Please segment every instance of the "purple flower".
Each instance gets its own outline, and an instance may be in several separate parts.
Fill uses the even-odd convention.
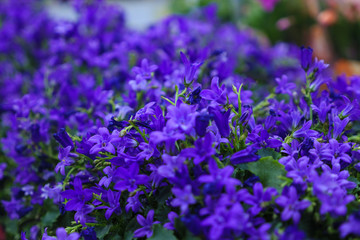
[[[179,217],[177,213],[173,212],[171,212],[168,214],[168,218],[170,222],[164,224],[164,228],[166,228],[170,230],[175,230],[175,226],[174,228],[175,223],[175,219]]]
[[[165,142],[166,149],[169,151],[174,150],[175,146],[175,142],[178,140],[185,140],[186,137],[184,133],[180,133],[176,130],[175,130],[170,127],[166,126],[162,131],[154,131],[150,133],[150,142],[154,144],[154,145],[158,145],[160,143]],[[190,131],[193,128],[189,128]]]
[[[113,167],[108,166],[103,169],[104,174],[108,175],[103,177],[102,177],[99,182],[99,186],[105,186],[107,189],[112,181],[113,175],[115,171],[115,168]]]
[[[197,62],[191,63],[183,52],[180,52],[180,56],[183,63],[185,67],[184,80],[186,85],[192,83],[195,77],[196,72],[200,67],[202,64],[202,62]]]
[[[21,240],[28,240],[26,237],[26,232],[21,232]]]
[[[67,146],[66,148],[59,148],[59,152],[58,157],[60,161],[56,166],[55,169],[56,172],[59,172],[59,169],[62,175],[65,175],[65,167],[70,165],[75,162],[69,157],[77,157],[77,155],[72,153],[70,153],[71,149],[71,146]]]
[[[7,214],[10,218],[11,219],[19,219],[20,217],[20,211],[23,207],[22,201],[20,200],[18,200],[12,197],[11,200],[12,201],[8,201],[2,200],[1,202],[4,208],[7,212]]]
[[[218,103],[223,105],[226,104],[227,100],[226,95],[225,85],[222,85],[220,89],[219,84],[219,78],[217,77],[213,77],[211,83],[211,88],[209,89],[205,89],[201,91],[200,96],[204,99],[208,100],[215,101]]]
[[[244,163],[257,161],[260,158],[258,154],[257,153],[258,149],[256,146],[252,145],[248,146],[246,148],[235,153],[231,156],[231,163],[234,164],[240,164]]]
[[[207,234],[207,238],[212,239],[223,239],[222,234],[232,229],[237,235],[242,233],[249,225],[249,215],[245,213],[243,208],[240,203],[236,202],[236,203],[232,204],[230,208],[229,208],[224,205],[220,204],[214,209],[214,213],[211,214],[202,221],[201,225],[206,227],[210,227],[210,231]]]
[[[301,129],[298,130],[293,133],[293,137],[295,138],[306,137],[314,137],[318,136],[318,132],[310,129],[312,124],[312,122],[311,120],[305,123],[304,124]]]
[[[108,129],[104,127],[102,127],[98,129],[98,134],[93,136],[88,139],[88,142],[95,144],[90,150],[90,154],[94,154],[99,152],[101,151],[105,151],[110,153],[115,154],[115,148],[113,144],[119,141],[120,141],[119,132],[116,130],[113,131],[111,135],[110,134]]]
[[[336,116],[333,123],[334,124],[333,137],[335,139],[337,139],[342,133],[349,122],[350,121],[349,117],[346,118],[342,120],[337,116]]]
[[[299,201],[299,197],[297,193],[297,191],[295,187],[291,186],[289,189],[289,187],[285,187],[281,196],[276,199],[275,201],[279,206],[283,207],[283,210],[281,214],[281,219],[284,221],[288,221],[286,220],[292,219],[295,224],[297,224],[300,220],[301,216],[300,211],[305,209],[308,208],[311,204],[311,202],[307,200],[303,200]]]
[[[153,155],[155,151],[154,152],[154,147],[147,143],[143,142],[138,146],[140,150],[142,150],[141,152],[137,154],[136,158],[138,159],[136,160],[149,160]]]
[[[46,184],[41,190],[42,192],[41,197],[45,199],[50,198],[51,200],[52,198],[54,203],[61,203],[63,199],[61,195],[62,187],[62,185],[60,184],[53,186],[55,187],[50,187],[50,184]]]
[[[283,143],[279,140],[275,138],[269,138],[270,136],[267,130],[262,129],[259,133],[260,133],[259,135],[254,133],[249,134],[247,139],[250,141],[263,147],[277,148],[281,146],[282,144]]]
[[[240,117],[239,122],[245,126],[249,121],[252,115],[253,111],[253,109],[251,105],[243,105],[242,108],[242,115]]]
[[[201,115],[196,116],[195,123],[195,130],[198,136],[199,135],[200,137],[204,137],[206,133],[206,130],[209,125],[210,119],[211,121],[211,116],[207,114],[199,114]]]
[[[94,206],[90,205],[84,205],[79,209],[77,210],[74,216],[74,219],[77,223],[80,222],[82,226],[86,226],[86,223],[89,223],[96,222],[95,218],[88,216],[89,213],[94,212],[92,211],[96,208]]]
[[[347,189],[355,188],[356,184],[347,180],[348,176],[349,176],[347,171],[342,171],[340,174],[340,164],[336,164],[330,172],[328,168],[323,167],[324,171],[320,176],[315,172],[310,175],[310,180],[313,184],[313,191],[314,195],[318,198],[321,203],[320,214],[324,214],[329,213],[335,216],[341,216],[346,214],[347,210],[347,204],[354,200],[355,196],[347,194]]]
[[[96,232],[94,227],[88,227],[84,230],[82,230],[81,235],[84,239],[85,240],[96,240],[98,239],[97,236]]]
[[[163,176],[161,177],[172,178],[176,176],[176,172],[181,171],[182,166],[186,159],[182,156],[179,155],[175,156],[171,156],[167,154],[165,154],[162,156],[163,162],[164,160],[165,165],[160,166],[157,170],[159,175]]]
[[[201,87],[198,87],[190,93],[186,99],[187,100],[185,101],[191,105],[197,104],[200,103],[201,99],[200,95],[199,95],[201,91]]]
[[[130,165],[129,169],[128,169],[121,167],[117,168],[117,169],[113,177],[116,179],[116,183],[114,187],[114,189],[122,191],[125,190],[129,190],[127,191],[131,192],[137,189],[138,185],[142,185],[148,183],[149,179],[150,178],[146,175],[139,175],[139,168],[138,164],[134,163]]]
[[[72,233],[68,235],[65,229],[63,228],[58,228],[56,231],[56,238],[51,236],[48,236],[47,231],[47,229],[45,229],[45,231],[42,237],[42,240],[78,240],[80,238],[80,234],[76,232]]]
[[[187,185],[183,188],[185,189],[175,188],[173,188],[172,191],[174,194],[176,198],[173,199],[171,203],[172,206],[175,207],[180,207],[181,211],[182,215],[183,214],[187,213],[189,205],[197,203],[192,193],[191,186],[192,185]]]
[[[206,161],[210,159],[212,155],[214,155],[216,152],[212,145],[213,143],[212,138],[210,133],[207,133],[204,138],[200,138],[194,142],[194,148],[187,148],[183,150],[182,149],[181,155],[185,157],[189,157],[194,158],[193,162],[197,165],[204,161]]]
[[[112,190],[108,190],[107,193],[107,201],[109,204],[109,206],[101,206],[96,208],[99,209],[107,209],[105,213],[105,218],[108,220],[115,211],[118,215],[119,214],[121,213],[120,204],[120,200],[121,192],[115,192],[115,194]]]
[[[306,47],[301,47],[301,66],[306,72],[309,69],[312,63],[312,59],[313,49],[309,47],[305,48]]]
[[[140,75],[142,78],[146,79],[150,79],[152,77],[152,73],[159,68],[158,67],[157,65],[149,65],[148,61],[145,57],[141,62],[141,67],[134,66],[132,70],[136,75]]]
[[[169,106],[168,108],[168,112],[166,116],[169,119],[167,123],[167,127],[169,127],[172,129],[176,129],[180,131],[188,134],[193,130],[195,123],[195,118],[196,116],[194,112],[195,112],[195,107],[197,106],[191,106],[184,103],[179,104],[181,105],[175,106]]]
[[[315,105],[311,105],[311,108],[318,114],[319,120],[323,123],[325,122],[329,111],[330,111],[331,107],[331,105],[327,104],[325,100],[324,100],[320,103],[319,107]]]
[[[142,226],[142,228],[135,230],[134,235],[135,238],[143,237],[145,236],[148,238],[150,238],[153,234],[152,226],[155,224],[159,224],[161,222],[157,221],[153,222],[154,214],[154,210],[150,210],[147,215],[146,219],[141,215],[137,215],[137,219],[138,223]]]
[[[222,169],[219,169],[215,161],[216,160],[210,160],[208,165],[210,174],[208,175],[203,175],[198,178],[198,181],[202,183],[214,183],[220,186],[221,188],[222,186],[229,187],[234,187],[238,185],[241,185],[241,182],[237,179],[231,177],[232,174],[234,170],[235,169],[231,166],[227,166]]]
[[[253,186],[253,195],[249,194],[245,194],[242,198],[245,203],[250,205],[252,206],[249,210],[249,211],[253,216],[257,215],[261,211],[263,207],[262,206],[264,202],[268,202],[272,200],[272,197],[276,195],[277,193],[276,189],[272,188],[268,188],[264,191],[262,184],[260,182],[256,182]]]
[[[279,239],[282,240],[301,240],[306,239],[306,236],[304,232],[298,229],[298,227],[294,225],[290,225],[292,226],[287,227],[285,231],[280,237]]]
[[[288,78],[286,75],[282,75],[281,78],[276,78],[277,86],[275,90],[275,93],[280,94],[287,94],[292,97],[293,91],[296,87],[296,84],[292,82],[289,82]]]
[[[0,181],[4,176],[4,170],[6,169],[7,165],[6,163],[0,163]]]
[[[330,139],[328,144],[326,144],[323,148],[321,154],[322,160],[326,160],[331,161],[332,164],[339,163],[342,161],[346,163],[350,163],[353,161],[352,160],[349,154],[351,147],[349,143],[340,143],[336,140],[334,139]]]
[[[229,118],[231,111],[231,109],[225,112],[223,112],[218,108],[209,107],[208,109],[210,114],[212,114],[214,120],[219,130],[219,132],[221,135],[221,136],[226,138],[229,137],[230,131],[229,122]]]
[[[76,177],[73,182],[74,190],[66,190],[61,193],[61,196],[67,199],[72,199],[66,203],[65,207],[66,211],[78,210],[82,208],[85,204],[86,202],[91,200],[92,198],[92,191],[89,189],[84,189],[83,190],[81,181],[79,177]]]
[[[143,194],[143,192],[139,192],[139,191],[134,194],[136,195],[131,196],[127,199],[127,203],[125,207],[126,212],[128,212],[131,208],[134,213],[138,212],[142,206],[142,204],[139,198],[139,196]]]
[[[350,216],[347,221],[342,224],[339,229],[341,237],[344,238],[348,235],[351,234],[353,234],[357,236],[360,236],[360,230],[359,226],[360,222],[360,212],[355,212],[354,214],[350,215]]]
[[[63,146],[61,147],[65,148],[69,146],[70,146],[72,150],[74,147],[73,141],[72,140],[64,128],[61,128],[57,133],[53,134],[53,136],[57,142],[58,142]]]

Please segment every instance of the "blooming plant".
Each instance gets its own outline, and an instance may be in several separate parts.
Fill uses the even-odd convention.
[[[0,172],[0,220],[9,239],[130,239],[135,238],[170,239],[328,239],[349,238],[359,236],[360,206],[358,201],[360,161],[359,111],[360,81],[358,77],[332,79],[328,65],[314,57],[310,48],[299,48],[282,43],[271,47],[263,45],[250,29],[240,30],[232,25],[219,23],[206,7],[201,14],[169,17],[143,32],[126,29],[122,12],[100,1],[74,1],[78,19],[73,22],[53,20],[38,8],[40,1],[0,1],[0,72],[1,125]]]

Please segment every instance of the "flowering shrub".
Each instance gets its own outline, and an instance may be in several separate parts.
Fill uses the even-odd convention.
[[[273,47],[264,46],[249,29],[240,30],[229,24],[221,25],[214,16],[213,6],[202,9],[202,14],[191,16],[172,16],[140,33],[125,28],[122,12],[99,1],[76,1],[74,5],[78,15],[77,22],[54,21],[38,8],[39,0],[0,1],[1,42],[0,46],[1,150],[0,154],[1,201],[0,218],[9,239],[125,239],[140,238],[163,239],[335,239],[359,235],[358,175],[360,154],[358,145],[360,77],[332,79],[328,65],[312,56],[312,49],[280,44]]]

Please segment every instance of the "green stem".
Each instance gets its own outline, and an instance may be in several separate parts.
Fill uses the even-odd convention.
[[[63,191],[64,191],[67,184],[69,180],[70,176],[70,175],[75,169],[76,168],[71,168],[67,175],[66,176],[65,180],[64,178],[63,187]]]

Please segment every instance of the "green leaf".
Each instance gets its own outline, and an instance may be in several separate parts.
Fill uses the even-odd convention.
[[[124,240],[129,240],[133,239],[133,235],[134,235],[132,231],[127,231],[126,233],[125,231]]]
[[[286,170],[285,170],[283,165],[278,162],[278,161],[273,159],[273,157],[269,156],[268,157],[264,157],[255,162],[251,162],[246,164],[245,169],[248,170],[254,174],[259,177],[262,184],[267,187],[273,187],[277,189],[277,190],[281,192],[282,186],[284,182],[281,178],[286,176]]]
[[[257,154],[261,157],[260,158],[271,156],[273,159],[277,160],[281,158],[281,154],[275,151],[274,149],[270,148],[263,148],[259,150],[258,150]]]
[[[185,236],[184,240],[201,240],[201,238],[199,237],[194,236],[191,232],[187,231]]]
[[[95,229],[97,234],[96,234],[99,239],[102,239],[108,234],[111,227],[111,225],[107,225],[103,227],[96,227]]]
[[[148,240],[176,240],[176,237],[174,236],[172,231],[166,229],[160,224],[156,224],[155,226],[154,224],[153,236]]]
[[[52,225],[57,219],[60,215],[60,213],[59,209],[55,208],[56,209],[52,209],[43,216],[45,217],[42,217],[41,221],[43,226],[47,226],[48,227],[52,226]]]

